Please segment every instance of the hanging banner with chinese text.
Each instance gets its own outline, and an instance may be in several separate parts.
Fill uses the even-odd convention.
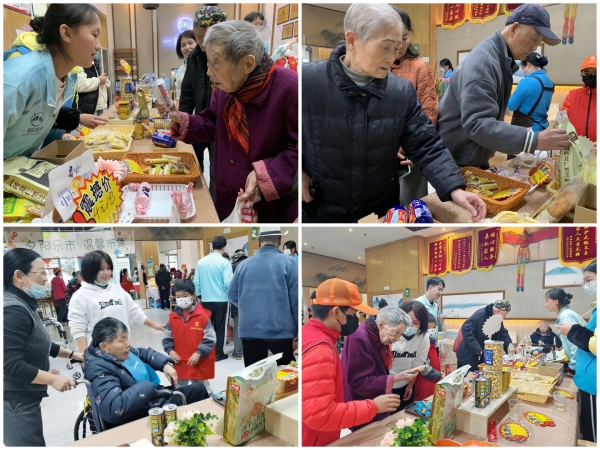
[[[117,230],[107,230],[88,232],[52,232],[26,231],[24,229],[5,230],[5,240],[9,248],[28,248],[37,252],[43,258],[83,257],[87,253],[94,250],[101,250],[107,253],[112,257],[119,255],[135,254],[135,247],[133,231]]]
[[[493,227],[480,230],[477,231],[477,256],[476,269],[478,270],[487,272],[495,266],[497,262],[500,249],[502,245],[502,235],[500,227]]]
[[[8,4],[4,4],[4,7],[26,15],[31,16],[33,15],[33,4],[27,3],[6,3]]]
[[[561,227],[559,230],[559,259],[561,264],[565,266],[575,266],[580,268],[584,267],[597,257],[597,231],[596,227]]]
[[[469,234],[457,236],[452,236],[449,238],[450,254],[450,265],[449,272],[454,275],[461,275],[471,272],[473,265],[473,233],[469,233]]]
[[[471,23],[485,24],[487,22],[494,20],[498,15],[500,11],[500,4],[478,3],[480,4],[470,4],[470,9],[469,13],[468,20]]]
[[[504,14],[508,16],[509,16],[520,6],[524,4],[522,4],[504,4]]]
[[[441,28],[453,30],[458,27],[462,25],[466,22],[468,14],[469,4],[443,4],[443,8]]]
[[[428,276],[443,276],[448,272],[447,239],[443,239],[429,243],[429,257]]]

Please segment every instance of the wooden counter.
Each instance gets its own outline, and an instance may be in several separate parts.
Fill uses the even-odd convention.
[[[573,394],[575,399],[568,399],[565,411],[556,411],[553,405],[554,401],[551,396],[545,405],[524,401],[523,414],[530,411],[539,412],[548,416],[556,423],[556,427],[539,427],[529,423],[523,418],[521,422],[526,423],[533,432],[529,442],[525,444],[509,443],[499,437],[498,446],[557,447],[576,447],[578,436],[578,406],[576,394],[577,389],[571,379],[565,378],[559,389],[567,391]],[[417,418],[402,411],[380,421],[372,423],[328,445],[339,447],[380,447],[380,443],[388,429],[388,425],[392,425],[402,418]],[[506,403],[491,416],[490,420],[496,420],[498,426],[508,419],[508,403]],[[478,439],[473,435],[459,431],[455,431],[449,439],[462,443]]]
[[[145,438],[151,441],[151,437],[148,418],[144,418],[103,432],[67,445],[71,447],[115,447],[136,442]],[[203,413],[210,413],[222,418],[224,414],[224,408],[213,400],[211,398],[189,405],[178,407],[178,415],[187,410],[196,410]],[[289,444],[265,431],[264,431],[243,445],[247,447],[287,447]],[[214,447],[231,446],[220,436],[214,435],[207,437],[207,447]]]
[[[208,186],[200,169],[201,173],[199,177],[194,183],[193,196],[196,209],[196,214],[192,219],[184,221],[187,223],[220,223],[214,204],[209,192]],[[153,152],[154,145],[146,132],[146,137],[142,140],[133,140],[130,152]],[[192,145],[186,144],[178,141],[176,149],[165,149],[165,152],[172,151],[187,152],[193,154],[198,163]],[[117,111],[113,105],[103,116],[109,119],[117,118]],[[159,157],[161,152],[155,152]],[[197,165],[200,168],[200,164]]]

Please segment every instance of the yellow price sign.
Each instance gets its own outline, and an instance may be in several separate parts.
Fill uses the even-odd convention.
[[[552,168],[549,164],[545,163],[537,168],[534,173],[530,175],[529,179],[530,183],[535,186],[540,185],[544,183],[548,180],[552,173]]]
[[[115,223],[118,219],[119,213],[123,202],[122,197],[123,192],[120,184],[113,174],[109,174],[102,170],[100,173],[92,175],[91,179],[85,179],[82,186],[78,188],[79,196],[74,199],[77,209],[73,215],[74,222],[79,223]]]

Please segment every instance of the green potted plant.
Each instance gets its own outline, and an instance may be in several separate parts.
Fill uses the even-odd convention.
[[[165,443],[174,446],[202,447],[207,445],[206,440],[207,436],[214,434],[216,423],[209,423],[219,418],[209,413],[206,415],[197,411],[185,411],[181,414],[181,418],[168,424],[164,432],[164,437]]]
[[[426,446],[430,445],[429,439],[430,433],[427,420],[420,418],[415,419],[409,418],[399,419],[395,426],[390,426],[388,431],[381,442],[381,447],[405,447]]]

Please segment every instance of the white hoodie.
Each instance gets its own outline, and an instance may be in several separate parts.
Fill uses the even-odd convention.
[[[84,282],[82,282],[79,290],[73,294],[70,301],[68,316],[71,333],[74,340],[86,336],[88,345],[91,343],[91,334],[95,324],[103,318],[110,317],[120,320],[129,328],[131,338],[131,322],[142,324],[146,321],[147,317],[126,291],[118,285],[111,282],[106,288]]]
[[[423,365],[426,363],[430,345],[429,335],[427,333],[420,335],[414,335],[412,339],[408,340],[403,336],[396,342],[392,346],[392,351],[394,358],[392,367],[390,371],[390,375],[394,375],[406,370]],[[409,383],[406,381],[395,382],[393,386],[394,389],[403,387]]]

